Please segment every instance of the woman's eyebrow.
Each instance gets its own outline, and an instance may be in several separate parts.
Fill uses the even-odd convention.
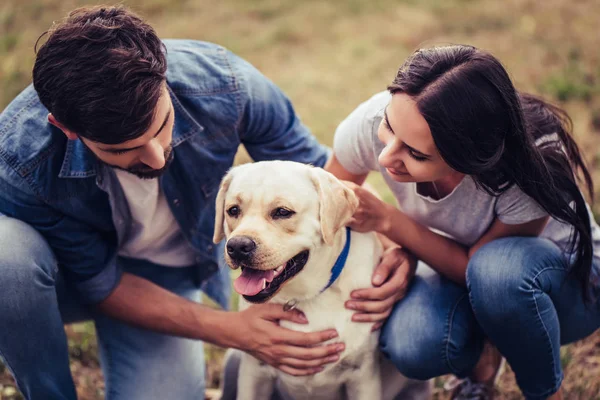
[[[427,158],[431,158],[431,156],[409,145],[405,142],[403,140],[404,145],[410,149],[412,151],[419,154],[420,155]],[[389,122],[387,111],[387,107],[385,107],[384,110],[384,118],[388,129],[395,135],[397,135],[396,134],[391,127],[391,125]]]
[[[389,120],[387,112],[387,107],[385,107],[384,110],[384,118],[388,128],[395,136],[395,133],[391,127],[391,123],[390,125]]]

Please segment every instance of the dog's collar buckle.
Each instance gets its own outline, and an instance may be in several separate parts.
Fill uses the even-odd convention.
[[[331,272],[331,276],[328,283],[321,291],[322,292],[329,288],[335,281],[340,275],[344,267],[349,253],[351,241],[351,232],[350,228],[346,227],[346,241],[345,245],[332,268]]]
[[[299,301],[294,298],[289,300],[283,305],[283,309],[285,312],[293,310],[297,307]]]

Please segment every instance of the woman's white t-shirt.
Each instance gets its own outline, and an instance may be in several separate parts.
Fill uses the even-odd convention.
[[[548,215],[536,202],[514,185],[499,196],[493,196],[478,188],[471,177],[466,176],[451,193],[439,200],[419,194],[415,182],[403,183],[394,181],[378,162],[378,157],[385,145],[377,138],[378,128],[383,118],[383,111],[392,98],[389,92],[381,92],[362,104],[345,119],[336,130],[334,141],[334,154],[344,168],[354,174],[360,175],[373,171],[380,171],[394,195],[402,212],[421,224],[466,246],[472,246],[485,233],[496,218],[506,224],[522,224]],[[540,236],[551,240],[564,250],[568,248],[571,227],[561,223],[551,218]],[[600,233],[600,229],[594,219],[588,206],[592,222],[594,245],[594,257],[600,257]],[[600,265],[599,258],[593,264]]]

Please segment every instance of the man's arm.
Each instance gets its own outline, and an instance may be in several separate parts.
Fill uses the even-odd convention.
[[[111,237],[78,219],[65,214],[53,208],[40,199],[29,186],[28,184],[12,175],[6,168],[1,168],[0,173],[0,213],[22,221],[34,228],[43,236],[52,250],[63,275],[75,288],[84,303],[91,304],[96,303],[106,298],[119,281],[121,273],[117,266],[116,259],[116,235]]]
[[[288,160],[323,167],[329,158],[331,153],[330,149],[320,144],[300,120],[288,98],[277,86],[246,61],[230,53],[231,62],[239,77],[241,84],[241,95],[238,100],[241,113],[237,130],[241,141],[254,161],[272,160]]]
[[[176,295],[144,279],[131,274],[125,273],[119,283],[109,296],[97,306],[100,311],[112,317],[146,329],[173,335],[202,340],[219,346],[236,348],[248,352],[263,361],[293,375],[307,375],[322,371],[323,365],[337,360],[344,348],[342,344],[320,345],[325,341],[335,338],[338,334],[333,329],[310,333],[303,333],[284,329],[279,326],[279,320],[287,320],[304,325],[307,321],[298,310],[284,311],[281,305],[269,304],[251,307],[241,312],[228,312],[207,307]]]
[[[223,327],[230,325],[225,323],[227,312],[207,307],[179,296],[145,279],[129,273],[124,273],[117,285],[107,298],[97,304],[97,308],[103,313],[116,319],[151,330],[167,334],[201,340],[227,347],[238,347]]]

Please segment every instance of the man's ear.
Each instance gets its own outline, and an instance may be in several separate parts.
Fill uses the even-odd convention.
[[[320,168],[311,168],[311,179],[318,193],[320,206],[319,213],[322,235],[324,242],[328,245],[332,245],[336,232],[346,225],[358,207],[358,200],[354,192],[331,174]]]
[[[59,129],[66,135],[69,140],[75,140],[79,138],[78,135],[71,131],[62,124],[56,120],[56,119],[50,112],[48,115],[48,122],[53,125]]]
[[[225,238],[224,229],[224,210],[226,194],[228,190],[233,176],[231,171],[229,171],[222,180],[220,186],[219,191],[216,198],[216,206],[215,225],[214,229],[213,242],[216,244],[220,242]]]

